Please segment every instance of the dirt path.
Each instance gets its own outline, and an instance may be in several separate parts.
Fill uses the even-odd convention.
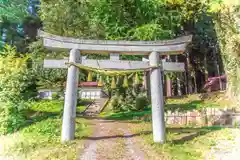
[[[143,151],[136,143],[136,140],[137,134],[131,134],[128,128],[128,123],[120,122],[105,120],[93,120],[94,128],[94,134],[90,137],[88,137],[86,143],[84,151],[80,154],[79,159],[82,160],[141,160],[148,159]]]

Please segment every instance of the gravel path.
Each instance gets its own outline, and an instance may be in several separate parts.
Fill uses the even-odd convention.
[[[240,158],[240,129],[233,129],[231,130],[233,139],[227,140],[221,140],[217,141],[217,145],[213,147],[212,148],[210,152],[206,157],[205,159],[208,160],[214,159],[217,160],[239,160]]]
[[[128,131],[128,127],[127,123],[123,123],[119,122],[103,120],[94,120],[93,123],[95,124],[94,128],[94,134],[90,137],[87,138],[86,145],[84,151],[80,154],[79,159],[82,160],[144,160],[145,158],[145,154],[138,146],[133,139],[135,135],[133,135]]]
[[[125,139],[126,154],[129,159],[134,160],[144,160],[146,156],[145,157],[145,153],[144,153],[140,150],[139,146],[136,145],[134,140],[133,139],[135,138],[130,138],[132,135],[127,129],[121,128],[120,129],[124,134],[125,137],[129,137]]]
[[[144,145],[138,134],[132,134],[130,129],[133,124],[125,122],[114,121],[104,120],[93,120],[94,128],[94,133],[91,137],[87,137],[86,144],[84,151],[79,155],[79,160],[159,160],[168,159],[168,157],[158,155],[146,145]],[[212,147],[210,151],[205,158],[207,160],[240,160],[240,129],[230,129],[227,135],[223,135],[219,137],[216,143],[216,146]]]

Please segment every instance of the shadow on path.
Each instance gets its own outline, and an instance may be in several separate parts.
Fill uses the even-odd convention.
[[[125,135],[121,135],[107,136],[93,137],[86,137],[82,139],[91,140],[97,140],[95,141],[100,140],[108,139],[123,138],[130,138],[142,135],[147,135],[153,133],[150,131],[143,131],[145,132],[141,132],[136,134]]]
[[[216,130],[221,130],[222,128],[223,127],[216,126],[212,126],[210,127],[194,128],[167,128],[167,132],[170,133],[175,133],[177,136],[177,138],[173,140],[170,141],[174,144],[182,144],[188,142],[186,141],[190,141],[196,138],[197,137],[207,134],[211,132],[218,131]]]

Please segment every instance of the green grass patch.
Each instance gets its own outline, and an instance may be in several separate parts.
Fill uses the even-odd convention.
[[[62,100],[43,100],[36,102],[32,102],[31,105],[30,111],[31,110],[35,112],[41,112],[52,113],[56,113],[58,114],[62,112],[63,110],[64,105],[64,101]],[[77,108],[77,112],[83,112],[86,108],[88,104],[89,102],[90,104],[90,102],[86,100],[82,100],[78,102]]]
[[[205,155],[209,152],[212,147],[216,145],[217,140],[228,139],[234,139],[232,134],[231,129],[224,129],[218,126],[212,127],[195,128],[185,127],[167,127],[167,142],[164,144],[158,144],[153,142],[152,132],[152,127],[150,123],[134,123],[129,126],[133,133],[138,134],[140,133],[140,139],[143,139],[143,141],[140,145],[145,150],[153,150],[157,155],[161,156],[163,160],[167,160],[171,159],[176,160],[200,160],[205,159]]]
[[[0,137],[0,156],[11,157],[15,157],[15,159],[44,160],[53,160],[77,159],[77,152],[83,148],[83,143],[82,138],[91,135],[91,129],[88,121],[84,119],[80,118],[76,118],[76,140],[69,143],[63,144],[60,143],[61,131],[61,123],[62,121],[60,117],[61,110],[63,103],[62,101],[54,101],[43,101],[35,102],[31,109],[31,113],[29,116],[29,123],[16,133]]]
[[[55,113],[60,113],[62,110],[64,105],[64,101],[62,100],[43,100],[36,102],[32,102],[31,104],[31,108],[29,108],[33,111],[38,112]]]
[[[175,110],[182,111],[195,110],[193,109],[199,110],[203,108],[231,108],[232,106],[231,100],[226,97],[225,92],[210,92],[212,93],[195,94],[177,98],[168,98],[166,104],[165,109],[168,110]]]
[[[81,112],[85,111],[86,107],[87,106],[77,106],[77,112],[81,113]]]
[[[134,120],[134,118],[141,117],[143,117],[145,115],[149,115],[151,114],[151,110],[149,109],[144,111],[139,112],[135,111],[127,112],[121,112],[117,113],[109,112],[104,112],[100,113],[99,117],[100,117],[108,119],[121,120]]]

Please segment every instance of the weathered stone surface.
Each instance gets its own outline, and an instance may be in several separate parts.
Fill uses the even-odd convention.
[[[190,43],[192,39],[192,36],[185,36],[177,38],[178,39],[163,41],[118,41],[96,40],[87,40],[71,38],[58,36],[54,35],[41,31],[39,31],[38,35],[43,38],[44,47],[53,48],[71,49],[73,48],[81,50],[82,53],[113,53],[117,51],[118,53],[125,54],[148,55],[152,52],[158,52],[163,55],[168,54],[174,54],[174,55],[183,53],[188,43]]]
[[[207,108],[199,111],[195,110],[186,112],[182,112],[174,111],[176,112],[167,111],[165,114],[165,120],[167,124],[178,124],[185,125],[189,124],[204,125],[229,125],[234,126],[239,125],[240,127],[240,114],[235,113],[235,110],[233,109],[225,109],[211,108]]]

